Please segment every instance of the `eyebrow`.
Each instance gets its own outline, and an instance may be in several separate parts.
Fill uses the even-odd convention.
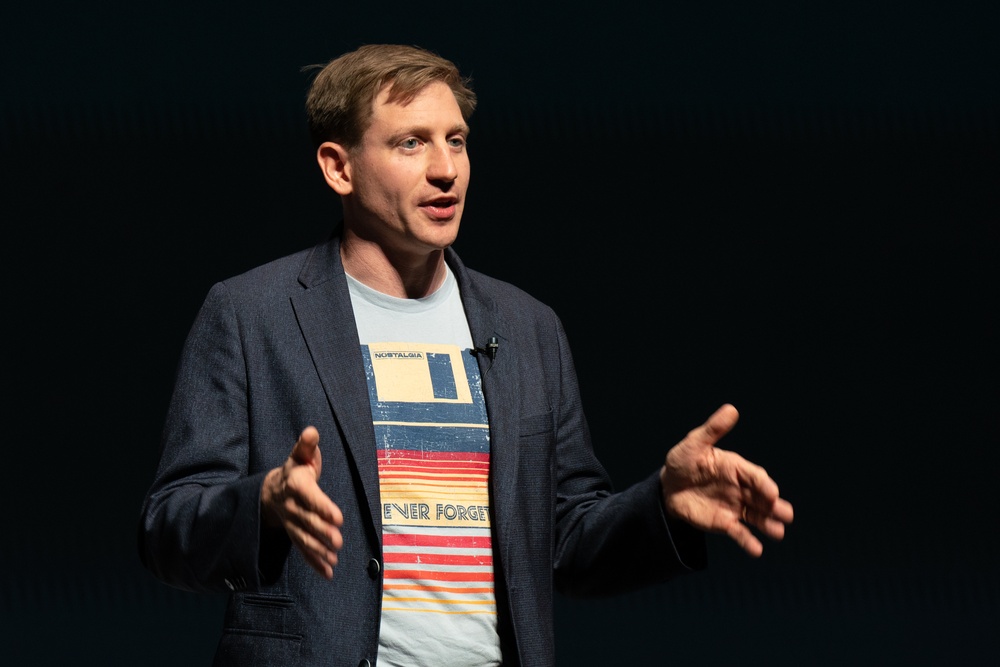
[[[398,132],[394,133],[388,137],[388,142],[393,144],[405,137],[412,135],[424,136],[432,133],[432,131],[428,126],[420,125],[415,125],[403,129]],[[471,129],[466,123],[461,123],[455,125],[448,130],[446,134],[448,136],[455,134],[463,134],[467,137],[471,133]]]

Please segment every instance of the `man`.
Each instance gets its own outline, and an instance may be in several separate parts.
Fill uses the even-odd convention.
[[[704,566],[704,531],[726,532],[754,557],[763,549],[748,525],[780,540],[793,510],[763,469],[713,445],[737,422],[736,408],[724,406],[669,451],[659,471],[617,494],[593,453],[566,336],[555,313],[522,291],[465,267],[451,248],[458,232],[471,170],[466,144],[475,96],[452,63],[416,47],[371,44],[333,60],[319,72],[308,94],[307,109],[322,176],[343,202],[343,220],[327,242],[217,284],[210,291],[185,345],[164,432],[161,462],[141,514],[140,553],[147,568],[169,584],[190,590],[231,591],[216,665],[385,665],[553,665],[553,589],[580,595],[626,591]]]

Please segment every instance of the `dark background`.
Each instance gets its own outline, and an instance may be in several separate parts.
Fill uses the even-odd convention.
[[[786,538],[753,561],[722,537],[710,536],[710,569],[670,584],[607,600],[558,600],[557,643],[561,665],[638,664],[982,664],[1000,650],[1000,579],[998,575],[997,258],[1000,215],[1000,14],[993,2],[696,3],[696,7],[641,8],[624,3],[535,6],[303,3],[63,2],[0,9],[0,135],[5,313],[3,540],[0,555],[0,641],[7,664],[208,665],[221,627],[222,598],[180,592],[155,581],[137,562],[134,531],[142,498],[155,470],[159,434],[183,337],[211,283],[322,239],[337,219],[339,205],[316,169],[301,107],[310,78],[299,69],[373,41],[414,43],[442,53],[473,78],[481,103],[472,122],[473,181],[457,249],[468,265],[516,283],[561,313],[574,349],[597,450],[620,488],[655,470],[668,447],[727,400],[741,409],[742,421],[723,443],[766,467],[797,511]]]

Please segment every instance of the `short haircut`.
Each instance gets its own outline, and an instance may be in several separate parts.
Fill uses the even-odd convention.
[[[377,96],[388,86],[390,102],[408,103],[428,85],[438,81],[446,83],[453,92],[466,124],[476,107],[476,96],[471,87],[471,79],[462,76],[454,63],[418,46],[374,44],[362,46],[336,58],[325,65],[315,65],[304,69],[322,68],[313,80],[307,95],[306,108],[310,135],[316,147],[329,140],[351,148],[357,146],[370,124]]]

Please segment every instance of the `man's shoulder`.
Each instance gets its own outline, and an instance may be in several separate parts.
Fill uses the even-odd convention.
[[[506,280],[492,276],[470,268],[466,268],[469,282],[485,292],[511,300],[532,302],[542,304],[539,300],[527,291],[517,285]]]
[[[230,277],[222,281],[233,287],[241,286],[246,287],[256,287],[264,283],[279,281],[296,280],[303,267],[304,263],[313,249],[304,249],[281,257],[273,259]]]
[[[219,281],[212,285],[206,298],[206,302],[228,303],[239,310],[247,309],[256,312],[269,310],[277,303],[287,304],[291,297],[333,278],[337,272],[324,255],[329,253],[328,241],[268,261]]]
[[[258,265],[222,281],[229,289],[255,291],[306,287],[334,276],[336,272],[327,256],[331,253],[329,240],[310,247],[305,248]]]
[[[476,298],[493,302],[501,309],[525,317],[533,316],[546,318],[555,316],[553,309],[547,304],[532,294],[526,289],[506,280],[495,277],[470,268],[465,268],[467,284],[464,291]]]

